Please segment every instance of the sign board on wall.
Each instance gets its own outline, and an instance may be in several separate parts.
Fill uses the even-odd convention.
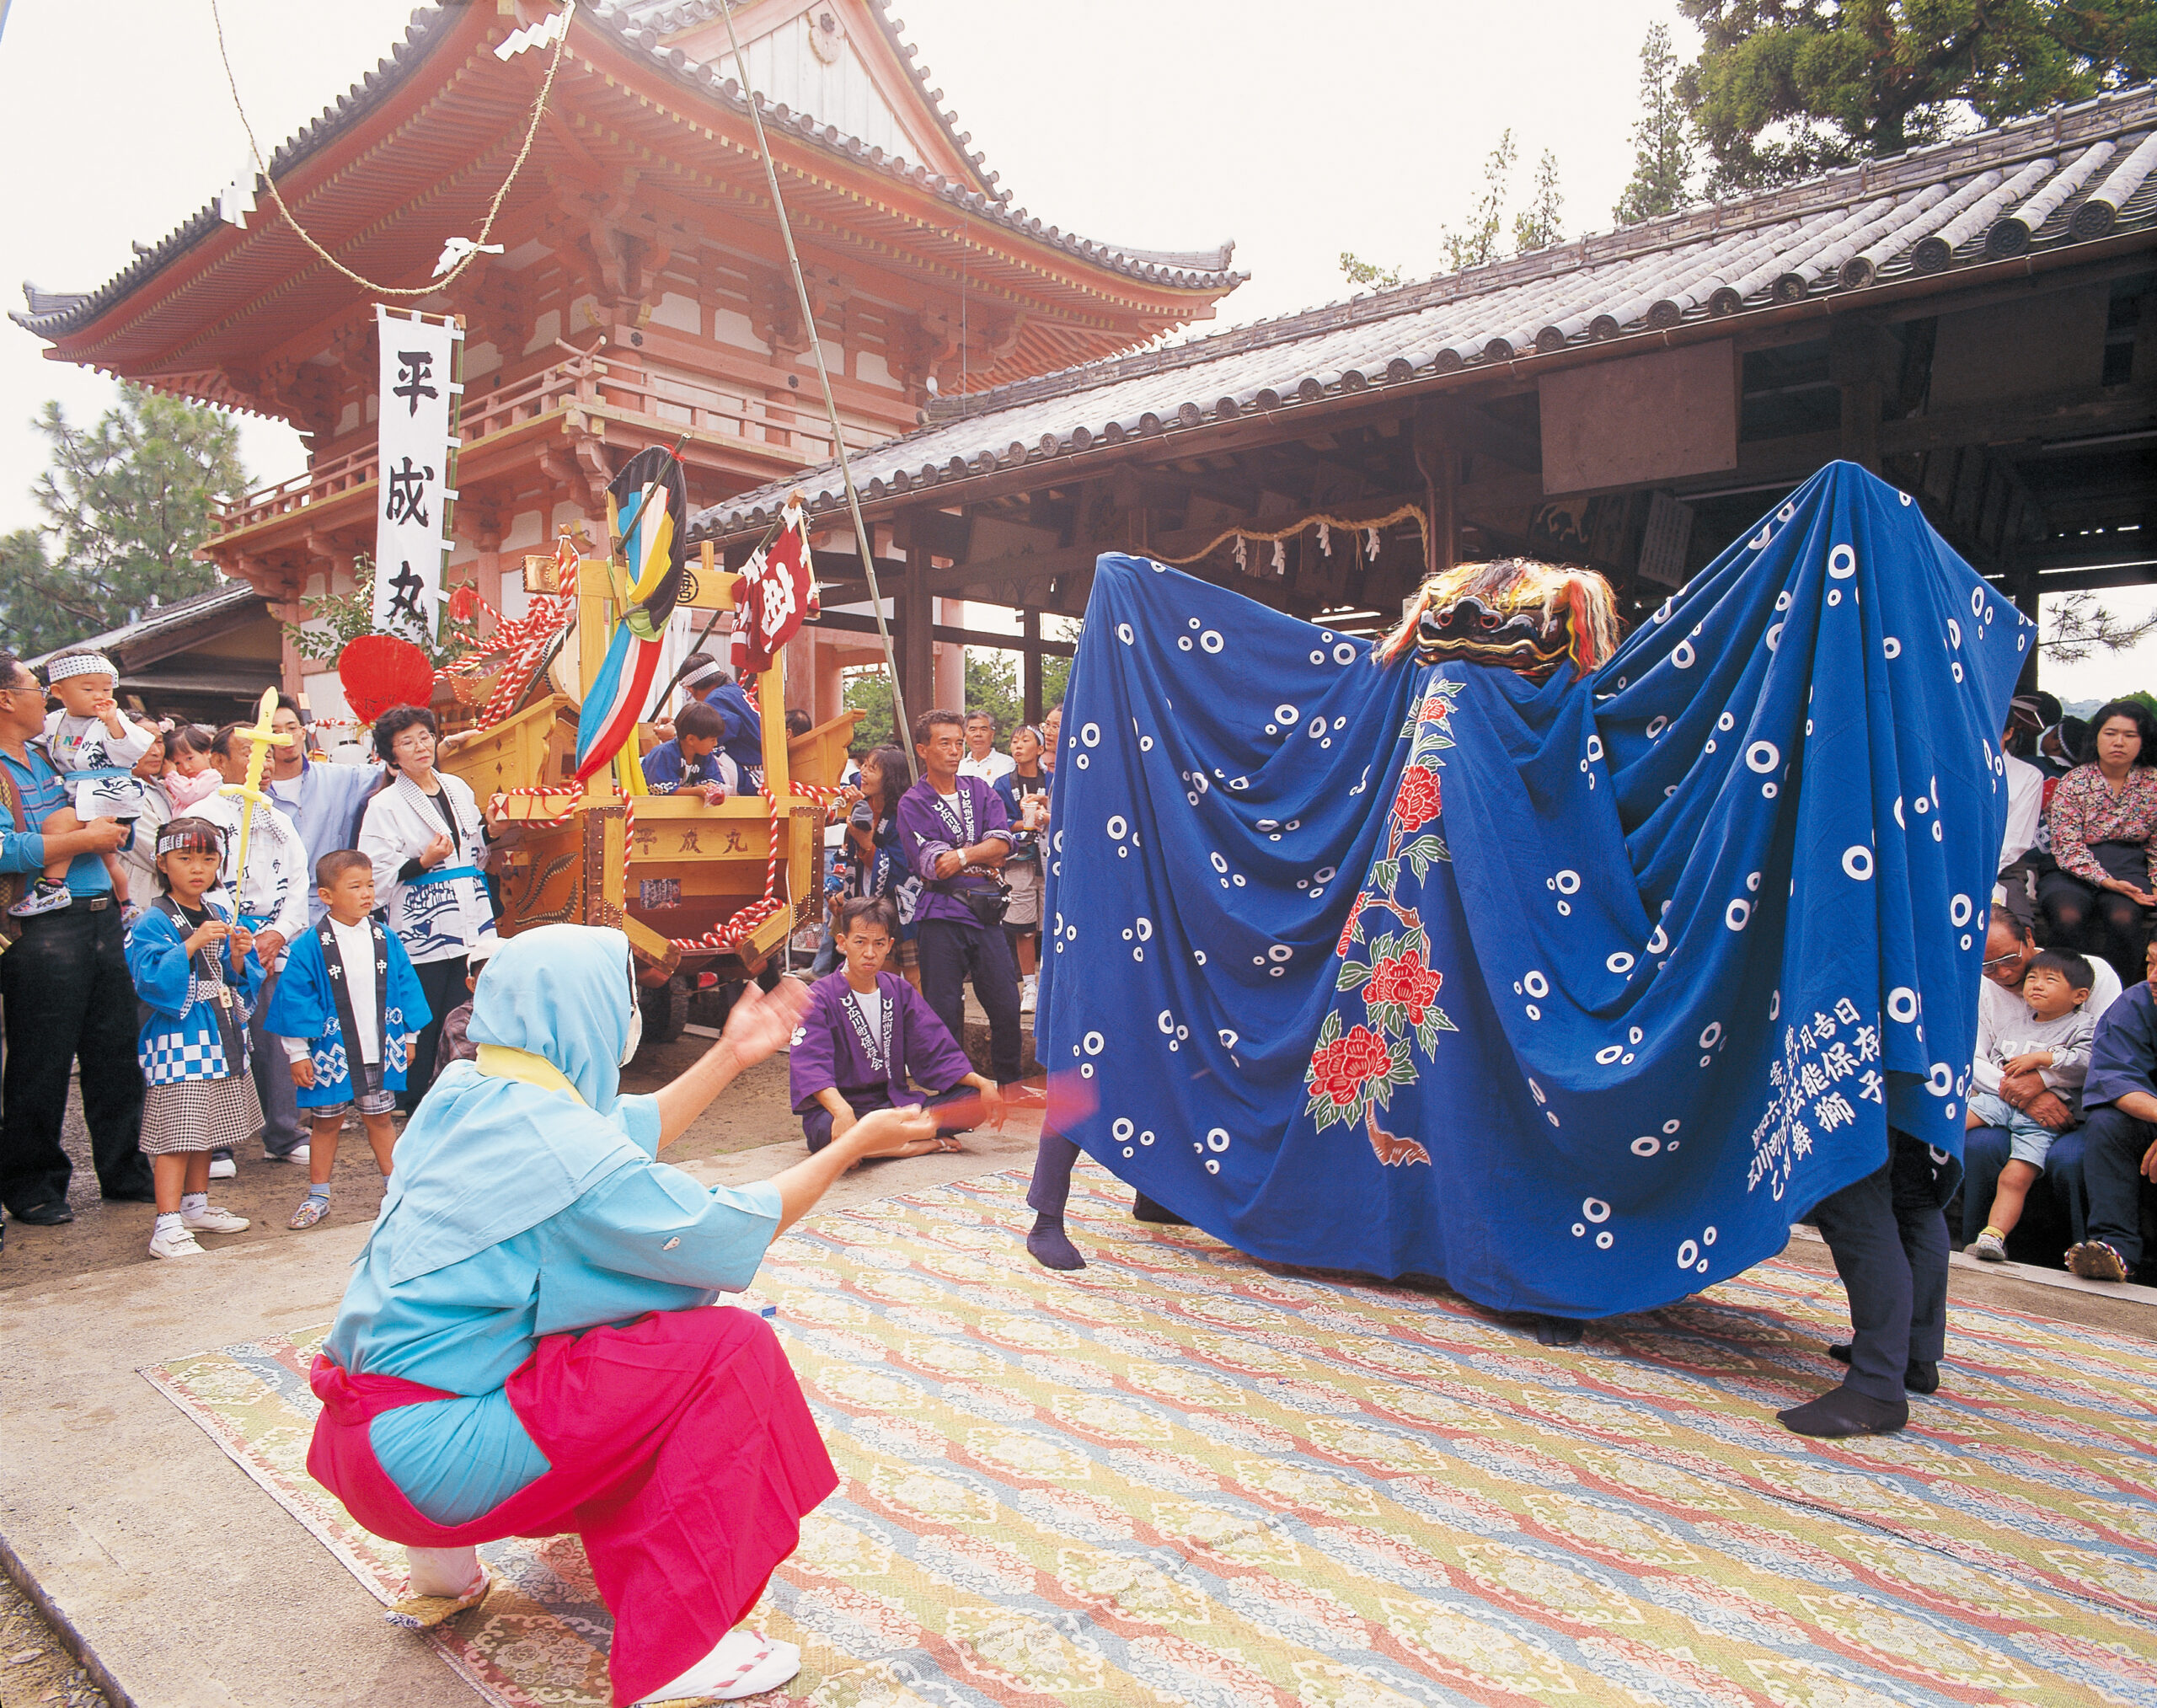
[[[448,506],[454,500],[453,458],[463,329],[452,322],[422,319],[377,305],[379,365],[377,526],[372,616],[376,631],[431,640],[438,632],[443,576],[448,552]]]
[[[1726,340],[1571,368],[1544,375],[1539,381],[1544,490],[1547,495],[1579,492],[1733,469],[1737,466],[1740,364],[1733,344]]]
[[[1693,509],[1660,490],[1651,495],[1637,566],[1640,577],[1673,588],[1681,588],[1688,579],[1685,566],[1694,515]]]

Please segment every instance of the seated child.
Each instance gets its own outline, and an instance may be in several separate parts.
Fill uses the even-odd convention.
[[[44,737],[49,756],[67,786],[71,805],[50,813],[37,828],[46,834],[67,834],[101,817],[131,822],[140,816],[143,784],[131,775],[132,768],[150,748],[155,732],[135,725],[120,711],[113,694],[118,675],[110,662],[94,648],[69,648],[54,655],[45,667],[51,693],[61,701],[61,709],[48,715]],[[26,918],[67,908],[72,900],[66,881],[69,858],[50,862],[32,889],[8,910],[16,917]],[[131,917],[127,874],[116,851],[100,856],[124,915]]]
[[[313,1227],[326,1217],[341,1124],[356,1105],[381,1174],[389,1175],[396,1132],[389,1116],[406,1076],[415,1040],[431,1015],[402,942],[372,916],[376,903],[372,861],[355,849],[324,854],[315,864],[317,892],[328,911],[319,923],[294,939],[264,1020],[264,1031],[284,1041],[299,1106],[312,1115],[308,1193],[287,1223],[294,1231]]]
[[[2006,1102],[1998,1093],[2002,1074],[2037,1071],[2079,1120],[2079,1094],[2090,1063],[2095,1025],[2084,1009],[2095,978],[2090,963],[2079,954],[2048,948],[2036,955],[2023,981],[2022,995],[2034,1018],[2005,1036],[1985,1006],[1981,1006],[1966,1127],[2004,1127],[2010,1135],[2010,1159],[2003,1168],[1984,1230],[1969,1249],[1973,1256],[1989,1262],[2005,1260],[2004,1240],[2019,1222],[2029,1189],[2041,1173],[2055,1132]]]
[[[474,1004],[469,999],[447,1014],[438,1037],[436,1070],[437,1078],[453,1061],[476,1060],[478,1047],[468,1038],[468,1026]],[[500,940],[490,922],[480,930],[477,941],[467,951],[468,974],[465,982],[468,992],[476,992],[476,984],[484,965],[500,946]]]
[[[739,773],[732,760],[717,751],[725,726],[719,712],[701,702],[691,702],[673,720],[674,736],[643,757],[641,763],[647,784],[654,794],[665,795],[687,790],[701,794],[708,805],[716,805],[739,790]]]
[[[1003,1100],[995,1083],[977,1072],[923,997],[902,976],[881,971],[896,935],[896,918],[888,901],[856,896],[839,909],[838,936],[845,966],[811,985],[809,1007],[793,1039],[789,1060],[790,1088],[811,1152],[817,1152],[871,1111],[889,1107],[949,1108],[953,1120],[933,1138],[918,1141],[896,1156],[962,1148],[955,1137],[985,1117],[992,1127],[1004,1124]],[[934,1095],[911,1089],[909,1078],[919,1079]]]
[[[158,1259],[204,1255],[195,1234],[241,1232],[249,1221],[207,1201],[211,1149],[243,1143],[261,1132],[263,1118],[249,1069],[248,1037],[249,1000],[262,979],[248,930],[206,898],[219,877],[224,848],[222,831],[202,819],[183,817],[165,825],[156,843],[155,869],[162,894],[129,930],[126,949],[129,971],[145,1015],[138,1040],[138,1063],[147,1083],[138,1147],[152,1159],[157,1215],[149,1250]]]

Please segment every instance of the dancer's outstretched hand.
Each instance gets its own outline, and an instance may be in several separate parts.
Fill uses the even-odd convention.
[[[722,1041],[731,1048],[742,1068],[754,1065],[787,1045],[809,1004],[808,989],[797,979],[784,978],[768,993],[750,984],[736,999],[723,1029]]]

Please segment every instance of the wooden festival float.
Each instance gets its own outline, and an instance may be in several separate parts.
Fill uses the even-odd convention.
[[[553,554],[526,557],[523,580],[532,604],[523,618],[498,618],[491,637],[442,672],[468,693],[489,673],[495,682],[474,725],[447,742],[440,761],[513,830],[495,861],[501,935],[560,922],[615,927],[628,934],[646,992],[645,1035],[662,1041],[678,1034],[701,974],[725,982],[754,977],[821,905],[822,831],[859,712],[849,710],[789,741],[785,731],[784,641],[806,614],[800,608],[758,611],[752,586],[772,565],[791,564],[807,586],[809,564],[797,506],[741,573],[722,570],[708,545],[692,564],[658,543],[659,572],[679,575],[676,606],[704,614],[707,635],[722,612],[762,629],[769,666],[748,676],[763,720],[763,786],[710,806],[697,794],[649,793],[639,760],[654,736],[645,715],[656,709],[649,683],[634,686],[633,723],[613,754],[578,781],[580,752],[591,758],[584,723],[610,708],[607,672],[647,584],[622,559],[640,544],[634,520],[607,556],[586,555],[566,533]]]

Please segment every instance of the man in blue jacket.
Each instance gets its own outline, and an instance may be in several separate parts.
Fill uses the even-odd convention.
[[[123,925],[100,855],[120,847],[129,828],[115,819],[98,819],[72,833],[40,835],[35,827],[67,800],[66,786],[41,747],[47,695],[35,675],[12,654],[0,651],[0,776],[8,795],[0,810],[0,871],[37,874],[49,860],[72,856],[66,881],[77,904],[21,921],[21,935],[0,957],[0,996],[4,996],[8,1049],[0,1129],[0,1200],[19,1221],[51,1227],[73,1220],[66,1200],[72,1170],[60,1138],[71,1071],[80,1056],[83,1112],[102,1193],[107,1200],[147,1202],[153,1197],[148,1163],[138,1150],[144,1083],[134,1066],[136,1002],[125,960]]]
[[[746,788],[759,786],[763,763],[761,717],[747,691],[736,681],[731,672],[707,655],[698,653],[684,661],[680,683],[719,713],[724,725],[720,748],[736,764]]]
[[[2157,1180],[2157,942],[2146,951],[2147,978],[2123,993],[2099,1020],[2083,1096],[2085,1116],[2082,1168],[2089,1201],[2086,1237],[2066,1253],[2067,1267],[2082,1279],[2117,1282],[2130,1280],[2143,1254],[2143,1202]]]

